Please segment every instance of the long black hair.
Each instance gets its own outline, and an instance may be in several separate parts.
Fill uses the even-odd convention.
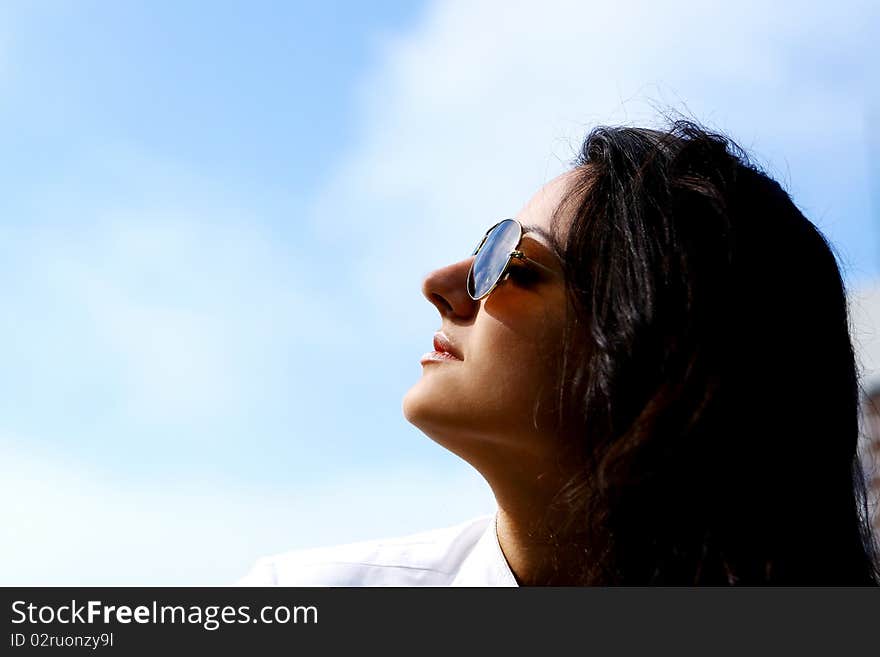
[[[835,254],[825,236],[801,213],[781,186],[751,163],[744,151],[728,138],[688,121],[676,121],[666,130],[602,126],[589,132],[573,165],[573,181],[553,220],[568,225],[558,243],[572,312],[566,324],[559,390],[560,435],[569,457],[579,463],[577,474],[561,489],[551,509],[567,520],[554,526],[560,551],[579,555],[577,570],[560,570],[563,559],[546,564],[546,583],[615,584],[878,584],[877,548],[867,520],[863,475],[857,455],[859,432],[859,383],[850,333],[846,294]]]

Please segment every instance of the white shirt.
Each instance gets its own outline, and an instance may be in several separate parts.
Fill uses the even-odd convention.
[[[258,559],[251,571],[236,583],[241,586],[448,586],[485,587],[519,586],[500,548],[496,530],[497,514],[497,513],[477,517],[454,526],[417,533],[395,538],[370,540],[328,547],[297,550]]]

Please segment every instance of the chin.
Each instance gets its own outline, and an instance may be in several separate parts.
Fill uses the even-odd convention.
[[[402,403],[405,417],[409,420],[410,406],[414,411],[417,407],[429,412],[437,412],[444,408],[458,410],[459,404],[458,396],[466,392],[462,388],[462,383],[468,382],[454,369],[453,364],[437,363],[425,365],[421,376],[404,395]]]
[[[413,423],[413,414],[412,403],[410,402],[411,390],[403,396],[401,405],[402,411],[404,417],[408,422]]]
[[[456,452],[458,450],[452,446],[470,444],[482,434],[487,425],[487,417],[485,412],[475,411],[473,398],[474,394],[470,386],[462,386],[462,377],[455,375],[449,368],[449,374],[444,375],[439,371],[447,368],[434,366],[437,372],[427,372],[411,386],[402,399],[402,411],[405,419],[434,441]]]
[[[404,395],[402,402],[402,411],[405,419],[435,441],[443,443],[437,437],[447,433],[461,420],[460,413],[455,411],[455,403],[450,409],[450,399],[441,395],[431,386],[420,380]]]
[[[426,416],[430,416],[432,406],[429,392],[423,389],[423,381],[420,380],[404,394],[402,401],[402,411],[405,419],[410,423],[417,427],[421,428],[420,424],[423,422]]]

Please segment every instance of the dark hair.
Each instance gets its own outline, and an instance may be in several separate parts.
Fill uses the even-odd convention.
[[[559,547],[581,555],[582,570],[561,572],[558,559],[547,565],[547,583],[616,584],[878,584],[877,549],[867,518],[863,475],[857,455],[859,432],[859,389],[844,287],[833,250],[821,232],[801,213],[781,186],[748,161],[746,154],[729,139],[689,121],[676,121],[665,131],[628,127],[600,127],[590,131],[574,164],[571,185],[553,220],[571,225],[559,247],[572,309],[565,331],[558,406],[565,445],[579,469],[550,506],[567,518],[556,535]]]

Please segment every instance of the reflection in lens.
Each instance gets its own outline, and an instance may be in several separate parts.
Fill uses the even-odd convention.
[[[510,252],[515,249],[521,236],[519,224],[515,220],[507,219],[498,224],[486,238],[481,250],[476,256],[467,279],[467,289],[472,298],[478,298],[484,295],[496,283],[508,261]]]

